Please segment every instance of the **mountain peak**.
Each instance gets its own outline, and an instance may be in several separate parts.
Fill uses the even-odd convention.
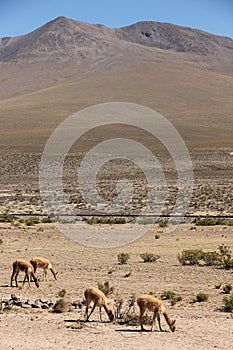
[[[156,53],[156,49],[181,53],[187,53],[192,55],[206,57],[205,62],[213,62],[213,57],[217,57],[218,60],[227,61],[228,67],[232,62],[233,40],[229,38],[217,36],[212,34],[191,28],[181,27],[177,25],[166,23],[147,21],[140,22],[120,28],[108,28],[100,24],[90,24],[74,20],[63,16],[59,16],[30,33],[26,35],[14,38],[4,38],[0,39],[0,61],[5,62],[17,62],[26,59],[35,62],[74,62],[78,64],[84,61],[93,62],[97,59],[107,59],[119,54],[126,55],[130,52],[145,51],[145,47],[149,47]]]

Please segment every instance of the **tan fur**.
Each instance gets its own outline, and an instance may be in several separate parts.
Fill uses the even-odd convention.
[[[13,287],[13,279],[15,279],[15,283],[17,288],[18,286],[17,278],[18,276],[20,271],[24,272],[25,273],[25,277],[23,282],[23,286],[25,284],[26,278],[30,286],[30,278],[29,278],[30,276],[35,283],[38,288],[39,286],[39,281],[36,277],[34,271],[34,269],[31,263],[25,260],[19,259],[18,259],[13,262],[13,271],[11,277],[11,287]]]
[[[176,327],[175,325],[175,321],[171,320],[165,307],[162,301],[150,295],[143,295],[137,298],[137,303],[139,307],[140,311],[139,321],[141,326],[141,329],[144,330],[143,325],[143,316],[146,310],[153,312],[153,316],[151,330],[152,332],[155,324],[156,318],[157,317],[158,322],[160,331],[163,331],[160,320],[160,314],[163,314],[167,323],[169,326],[172,332],[174,332]]]
[[[30,262],[33,266],[34,268],[34,272],[36,272],[37,268],[42,268],[44,273],[44,278],[46,281],[47,277],[47,269],[49,269],[52,273],[55,279],[57,280],[57,276],[58,272],[55,272],[52,266],[52,265],[49,260],[42,257],[34,257],[34,258],[30,260]]]
[[[85,290],[84,294],[86,301],[86,313],[85,311],[86,321],[90,320],[89,319],[89,318],[97,306],[99,307],[100,315],[100,320],[102,321],[101,311],[101,307],[103,307],[105,310],[111,322],[113,320],[114,316],[113,312],[109,309],[107,305],[107,301],[106,297],[104,293],[98,289],[94,287],[89,287]],[[89,315],[88,314],[88,309],[91,302],[95,303],[94,304],[92,309]]]

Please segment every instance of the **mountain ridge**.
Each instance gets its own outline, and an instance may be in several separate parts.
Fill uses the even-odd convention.
[[[179,26],[174,24],[148,21],[138,22],[129,26],[118,28],[109,28],[99,24],[89,24],[61,16],[38,28],[30,33],[17,37],[6,37],[0,39],[0,62],[6,62],[28,58],[38,57],[42,54],[49,56],[49,52],[60,51],[70,49],[72,53],[78,55],[78,49],[85,51],[85,49],[100,50],[117,46],[126,45],[132,43],[164,50],[171,50],[177,52],[185,52],[200,55],[215,55],[222,54],[224,50],[226,54],[233,49],[233,41],[231,38],[219,36],[196,29]]]

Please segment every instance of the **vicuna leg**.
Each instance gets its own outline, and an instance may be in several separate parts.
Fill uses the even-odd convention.
[[[19,273],[18,269],[15,267],[13,267],[13,271],[11,277],[11,287],[13,287],[13,278],[15,281],[16,288],[17,286],[18,288],[17,277]]]
[[[57,279],[57,277],[56,277],[58,273],[59,272],[55,272],[53,268],[51,266],[50,270],[52,273],[56,281]]]
[[[140,308],[139,325],[140,323],[141,329],[141,330],[145,330],[143,326],[143,316],[145,312],[145,309],[144,308]]]
[[[44,274],[43,279],[47,281],[47,268],[43,268],[43,273],[44,271],[43,276]]]
[[[159,313],[158,311],[157,318],[158,322],[160,331],[163,332],[164,331],[161,326],[161,318]]]
[[[101,309],[101,305],[99,308],[100,318],[101,323],[102,321],[102,316]]]
[[[88,321],[91,315],[94,311],[97,305],[97,300],[94,304],[90,313],[86,320]],[[88,314],[88,306],[87,308],[87,316]]]
[[[25,283],[27,279],[28,283],[28,284],[30,288],[30,282],[29,273],[27,269],[25,272],[25,276],[23,282],[23,286]]]

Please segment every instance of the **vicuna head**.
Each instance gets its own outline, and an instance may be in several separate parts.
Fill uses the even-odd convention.
[[[174,332],[175,332],[176,326],[176,320],[172,321],[172,322],[169,326],[171,331]]]
[[[112,320],[113,322],[114,317],[114,314],[112,310],[110,310],[109,309],[108,316],[111,322]]]

